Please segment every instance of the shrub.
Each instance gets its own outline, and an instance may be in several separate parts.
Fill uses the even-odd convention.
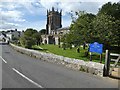
[[[20,38],[20,42],[21,46],[25,47],[26,48],[31,48],[33,44],[34,46],[35,44],[35,40],[33,38],[25,36],[24,36]]]

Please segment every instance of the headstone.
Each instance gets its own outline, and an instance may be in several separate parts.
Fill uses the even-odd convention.
[[[77,53],[80,53],[80,48],[78,46],[77,51]]]

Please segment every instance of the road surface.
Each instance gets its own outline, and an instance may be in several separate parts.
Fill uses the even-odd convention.
[[[31,57],[20,53],[11,48],[11,46],[7,45],[2,45],[2,56],[1,54],[0,59],[2,62],[2,88],[118,88],[118,81],[114,79],[109,78],[105,78],[98,76],[93,75],[91,74],[78,71],[75,71],[62,66],[63,65],[59,65],[52,63],[47,62],[37,59]]]

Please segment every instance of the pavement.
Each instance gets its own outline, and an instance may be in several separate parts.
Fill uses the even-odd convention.
[[[52,63],[43,61],[20,53],[16,51],[10,46],[8,45],[0,45],[1,46],[2,46],[2,54],[0,57],[0,61],[2,61],[2,88],[118,88],[118,80],[105,77],[96,76],[88,73],[72,70],[68,68],[61,66],[63,65],[59,65]]]

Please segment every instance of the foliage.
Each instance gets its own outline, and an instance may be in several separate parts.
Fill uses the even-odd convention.
[[[119,47],[120,43],[120,16],[119,18],[120,12],[120,2],[111,4],[109,1],[108,3],[104,4],[96,16],[92,14],[83,12],[75,12],[76,16],[71,15],[71,16],[73,20],[72,20],[73,22],[70,27],[70,33],[63,36],[64,38],[64,40],[63,41],[68,44],[72,44],[71,43],[75,45],[79,45],[85,43],[83,42],[91,43],[96,41],[100,43],[105,43],[103,44],[107,46],[114,45],[118,45]]]
[[[118,45],[119,47],[120,43],[120,16],[119,18],[120,12],[120,2],[116,3],[113,3],[113,4],[110,2],[109,2],[104,5],[102,7],[99,11],[97,16],[98,16],[95,21],[99,21],[94,23],[97,30],[99,31],[98,28],[100,29],[102,33],[103,34],[99,36],[104,36],[102,37],[106,40],[105,41],[109,43],[109,45]],[[99,26],[96,27],[96,25],[97,25]],[[104,30],[101,30],[102,28]]]
[[[120,2],[116,3],[111,4],[113,3],[109,2],[107,2],[109,3],[104,4],[100,10],[99,9],[98,15],[103,14],[104,14],[114,17],[115,19],[119,19],[120,21],[120,15],[119,17],[120,13]]]
[[[120,34],[120,21],[119,20],[115,20],[115,18],[114,17],[102,14],[100,16],[99,14],[93,22],[94,28],[94,29],[92,33],[91,34],[92,37],[98,38],[98,41],[105,44],[106,45],[118,44],[120,41],[119,42],[120,38],[120,35],[117,34]]]
[[[24,33],[25,36],[32,37],[33,34],[38,32],[37,31],[37,30],[30,28],[26,29],[26,31]]]
[[[36,45],[40,45],[42,41],[42,38],[40,32],[36,32],[38,33],[35,33],[31,36],[35,39]]]
[[[19,44],[19,37],[13,37],[11,42],[15,44]]]
[[[92,21],[95,17],[95,15],[86,13],[84,14],[83,14],[80,16],[78,18],[72,25],[71,23],[70,30],[71,30],[69,36],[70,36],[73,38],[68,40],[71,40],[73,44],[78,44],[76,45],[83,44],[86,40],[86,42],[90,42],[92,39],[90,36],[91,31],[92,33],[93,28],[91,23]]]
[[[30,37],[24,36],[23,35],[20,39],[20,43],[23,47],[27,48],[31,48],[33,44],[34,46],[35,44],[34,39]]]
[[[37,31],[37,30],[30,28],[31,29],[27,29],[24,33],[24,36],[21,37],[20,40],[21,45],[25,47],[26,48],[31,48],[32,46],[33,45],[38,44],[36,45],[40,45],[41,41],[42,41],[41,36],[42,35],[38,32]]]
[[[39,31],[41,35],[47,34],[46,33],[46,29],[42,29]]]

